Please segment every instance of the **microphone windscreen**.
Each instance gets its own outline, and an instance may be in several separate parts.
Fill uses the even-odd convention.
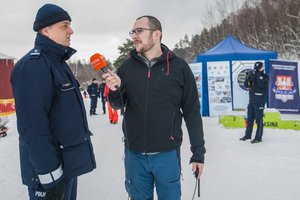
[[[100,70],[106,67],[106,62],[102,55],[98,53],[96,53],[90,57],[90,61],[91,65],[94,70]]]

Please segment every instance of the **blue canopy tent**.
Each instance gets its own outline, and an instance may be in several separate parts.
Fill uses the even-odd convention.
[[[246,46],[229,34],[225,39],[220,42],[215,46],[204,53],[197,56],[196,61],[197,63],[200,62],[202,63],[202,84],[203,88],[202,95],[202,107],[201,111],[203,116],[210,116],[209,109],[208,81],[207,66],[207,62],[224,61],[229,61],[230,73],[230,79],[232,82],[232,61],[237,60],[239,61],[244,60],[265,60],[265,70],[268,74],[269,64],[269,59],[277,59],[277,52],[271,51],[265,51],[252,48]],[[232,87],[231,90],[232,92]]]

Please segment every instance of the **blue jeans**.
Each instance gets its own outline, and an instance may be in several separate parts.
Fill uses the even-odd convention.
[[[153,200],[154,185],[155,185],[158,198],[158,200],[180,200],[181,194],[181,189],[180,176],[181,172],[179,151],[174,150],[167,152],[163,152],[151,155],[144,155],[140,153],[133,152],[125,148],[125,158],[124,162],[125,166],[125,177],[126,175],[125,186],[127,191],[130,197],[134,200]]]
[[[65,187],[65,189],[64,200],[76,200],[77,194],[77,177],[66,182]],[[29,198],[31,200],[43,200],[45,199],[46,191],[41,185],[38,189],[28,188]]]

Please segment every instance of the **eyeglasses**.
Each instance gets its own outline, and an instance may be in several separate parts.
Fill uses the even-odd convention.
[[[143,31],[148,30],[152,31],[156,31],[157,29],[143,28],[137,28],[131,31],[129,31],[129,34],[132,38],[133,34],[140,35]]]

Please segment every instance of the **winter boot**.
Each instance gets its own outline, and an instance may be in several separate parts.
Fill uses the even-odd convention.
[[[250,138],[245,136],[241,138],[240,139],[240,140],[245,141],[249,139],[252,139]]]

